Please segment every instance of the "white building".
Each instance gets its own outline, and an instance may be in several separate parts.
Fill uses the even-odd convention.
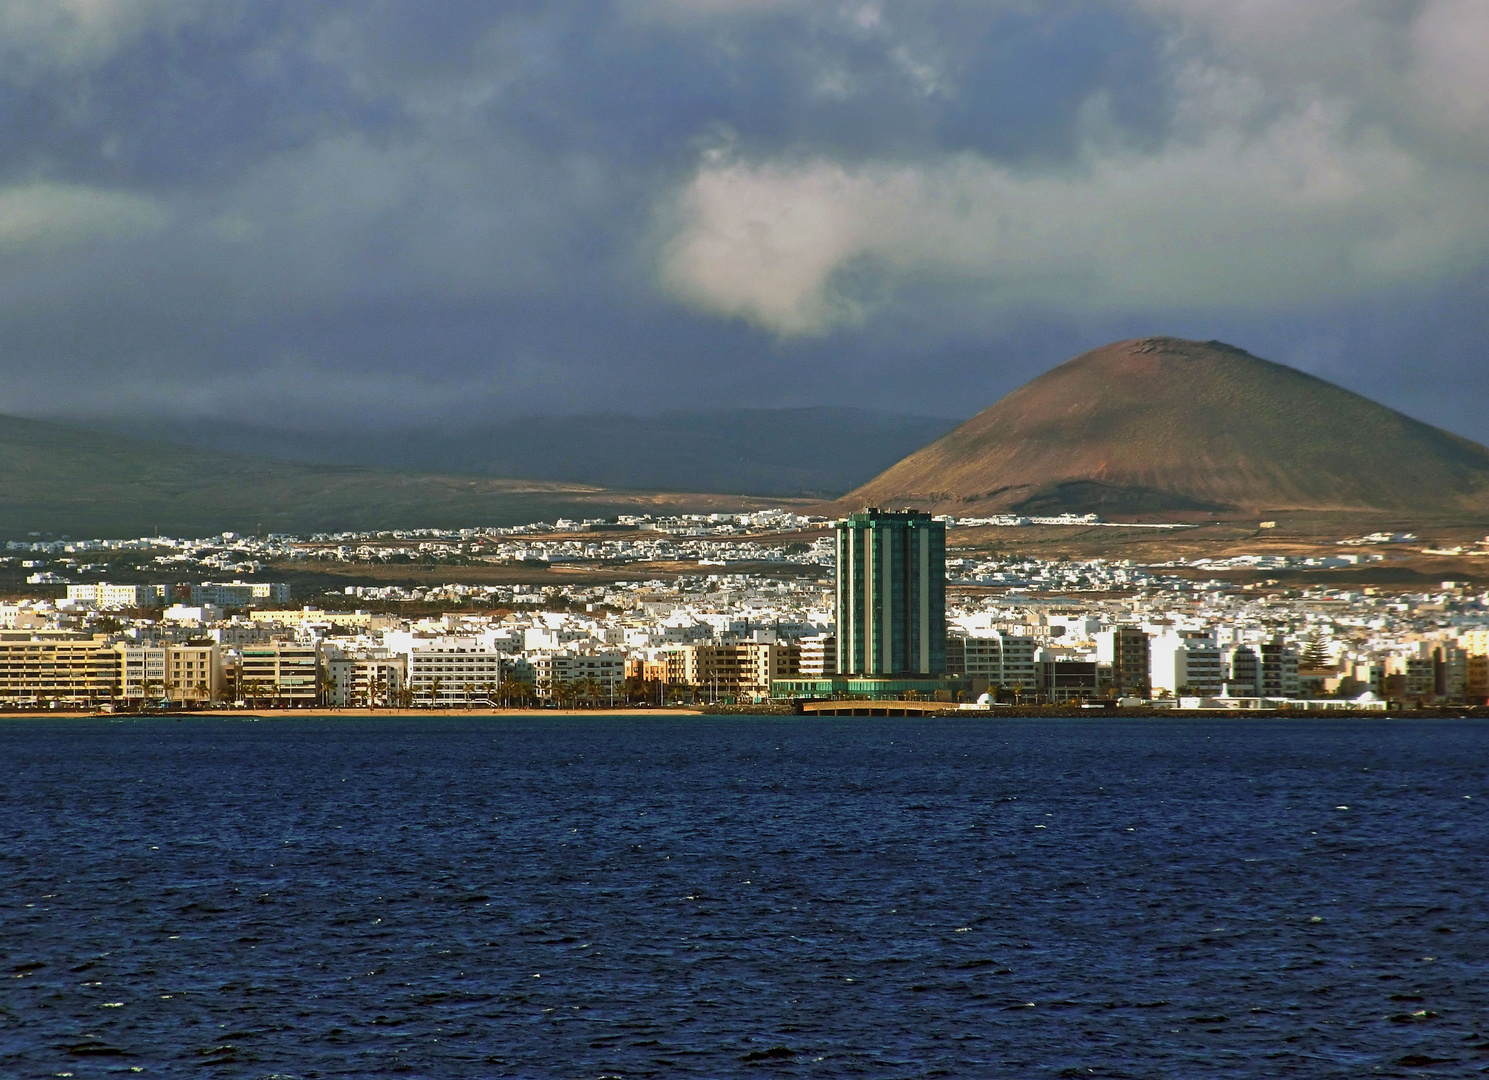
[[[190,586],[190,601],[194,604],[210,603],[220,607],[244,607],[259,606],[272,603],[287,603],[290,599],[290,586],[285,583],[255,583],[236,581],[230,583],[217,583],[209,582]]]
[[[836,649],[835,636],[831,634],[821,634],[798,639],[799,653],[798,669],[800,676],[810,678],[832,677],[836,672]]]
[[[1213,639],[1186,637],[1169,631],[1153,636],[1150,645],[1150,685],[1152,693],[1156,695],[1165,691],[1176,696],[1182,692],[1192,696],[1216,697],[1222,692],[1224,675],[1220,648]]]
[[[222,609],[211,604],[193,605],[174,604],[164,610],[161,615],[162,621],[171,622],[204,624],[217,622],[222,616]]]
[[[406,656],[395,656],[382,649],[362,654],[344,654],[337,650],[328,650],[325,661],[327,673],[325,691],[326,704],[338,707],[397,707],[403,699],[408,663]]]
[[[989,686],[1001,686],[1009,688],[1020,685],[1030,692],[1038,685],[1039,677],[1035,656],[1040,643],[1034,637],[1017,635],[990,629],[965,640],[966,657],[963,674],[969,677],[986,679]]]
[[[490,701],[503,679],[505,654],[493,649],[479,638],[462,636],[418,637],[402,633],[385,635],[384,642],[391,654],[401,654],[406,658],[407,686],[412,693],[414,704],[437,707],[456,707],[471,703]]]
[[[67,599],[90,602],[99,609],[117,609],[135,607],[150,607],[161,606],[169,599],[170,585],[121,585],[101,582],[94,584],[72,584],[67,586]]]
[[[165,647],[155,646],[120,644],[116,647],[120,655],[120,672],[121,696],[125,699],[144,699],[159,700],[166,695],[167,652]]]
[[[612,695],[623,687],[625,676],[625,654],[619,650],[542,652],[527,657],[534,668],[537,697],[544,700],[552,700],[556,686],[591,681],[596,684],[601,695]]]

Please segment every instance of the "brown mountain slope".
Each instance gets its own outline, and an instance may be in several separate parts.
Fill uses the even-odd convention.
[[[1116,516],[1175,511],[1382,510],[1482,511],[1489,508],[1489,449],[1297,370],[1266,361],[1223,343],[1150,338],[1117,343],[1083,354],[1045,373],[840,500],[841,506],[912,506],[956,513],[1095,511]]]

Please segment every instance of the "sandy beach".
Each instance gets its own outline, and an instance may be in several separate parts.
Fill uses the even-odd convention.
[[[288,719],[299,718],[462,717],[510,718],[624,716],[702,716],[703,708],[672,707],[660,708],[533,709],[384,709],[318,707],[313,709],[241,709],[189,710],[165,712],[121,712],[42,710],[20,710],[0,713],[0,719],[110,719],[135,717]]]

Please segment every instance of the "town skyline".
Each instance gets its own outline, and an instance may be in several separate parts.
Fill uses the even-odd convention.
[[[883,522],[951,528],[945,618],[906,611],[913,650],[897,660],[838,652],[838,618],[845,594],[836,585],[841,548],[826,520],[781,511],[538,523],[508,528],[433,529],[292,536],[9,541],[0,557],[0,573],[28,575],[0,606],[0,708],[283,708],[504,709],[536,706],[727,705],[760,711],[803,699],[920,697],[931,707],[1108,706],[1266,711],[1484,705],[1489,699],[1489,596],[1467,580],[1443,580],[1418,589],[1336,582],[1339,575],[1401,574],[1402,557],[1449,567],[1489,556],[1489,538],[1449,550],[1409,532],[1338,537],[1318,556],[1247,554],[1186,559],[1039,558],[1000,551],[1022,532],[1038,543],[1102,529],[1127,538],[1147,530],[1157,546],[1179,544],[1194,525],[1105,523],[1095,515],[932,519],[924,514],[882,515]],[[422,573],[427,586],[355,584],[388,573]],[[1275,538],[1272,521],[1249,544],[1259,551]],[[837,524],[861,529],[879,515],[861,513]],[[945,651],[913,634],[944,633]],[[850,640],[868,625],[858,613]]]

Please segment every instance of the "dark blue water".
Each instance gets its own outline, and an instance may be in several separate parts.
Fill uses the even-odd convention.
[[[1466,722],[1191,722],[692,719],[418,720],[8,722],[0,730],[0,1076],[432,1077],[1329,1077],[1463,1075],[1489,1067],[1489,725]]]

